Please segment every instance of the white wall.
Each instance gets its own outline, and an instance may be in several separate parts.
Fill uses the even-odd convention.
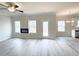
[[[12,32],[13,33],[12,36],[14,37],[27,38],[52,38],[56,37],[56,17],[55,13],[44,13],[46,14],[33,15],[29,15],[31,16],[24,15],[13,17],[11,17],[12,21],[12,29],[13,27]],[[37,26],[36,24],[37,28],[37,33],[33,34],[27,34],[23,33],[25,34],[21,33],[23,34],[18,34],[14,32],[14,21],[17,21],[15,20],[20,20],[21,22],[21,28],[28,28],[28,20],[36,20]],[[47,37],[43,37],[43,27],[41,26],[43,26],[42,22],[44,21],[48,21],[49,23],[48,22],[49,27],[48,31],[49,29],[49,36]]]
[[[0,16],[0,41],[6,40],[7,39],[11,37],[11,24],[10,17],[6,16]]]

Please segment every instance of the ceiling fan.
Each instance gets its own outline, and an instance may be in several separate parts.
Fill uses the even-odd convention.
[[[3,3],[0,3],[0,5],[6,8],[11,12],[13,12],[17,11],[23,13],[25,12],[21,10],[16,9],[19,7],[19,6],[12,2],[7,2]]]

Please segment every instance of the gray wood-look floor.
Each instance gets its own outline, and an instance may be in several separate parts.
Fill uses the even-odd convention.
[[[21,39],[15,38],[11,39],[1,42],[0,43],[0,56],[78,56],[79,54],[79,39],[69,38],[71,37],[61,37],[59,38],[54,39],[56,40],[50,39]]]

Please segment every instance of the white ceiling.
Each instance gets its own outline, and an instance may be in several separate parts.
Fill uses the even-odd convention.
[[[56,12],[57,14],[58,15],[59,15],[64,12],[65,12],[65,10],[69,9],[70,12],[70,8],[71,9],[77,6],[77,9],[79,7],[79,3],[77,2],[16,2],[16,4],[20,6],[19,7],[18,9],[23,10],[25,14],[31,14],[29,15],[42,13],[52,12]],[[1,11],[5,12],[1,9],[0,8],[0,14],[3,12]],[[8,15],[10,14],[10,15],[14,13],[9,12]],[[8,11],[5,11],[6,14]],[[62,11],[63,11],[63,12],[62,13]],[[77,10],[77,12],[78,12],[78,11]]]
[[[79,6],[79,3],[77,2],[27,2],[21,3],[23,2],[18,2],[17,4],[21,7],[18,9],[24,10],[26,12],[24,13],[31,14],[43,13],[48,12],[56,12],[57,13],[69,8],[76,7],[74,6]]]

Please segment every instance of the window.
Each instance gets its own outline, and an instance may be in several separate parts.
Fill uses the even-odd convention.
[[[48,36],[48,22],[46,21],[44,22],[43,23],[43,36]]]
[[[30,20],[28,21],[29,33],[36,33],[36,20]]]
[[[15,31],[16,33],[20,33],[20,21],[15,21]]]
[[[65,21],[58,21],[58,32],[65,32]]]
[[[75,37],[75,30],[73,30],[71,31],[72,37]]]

